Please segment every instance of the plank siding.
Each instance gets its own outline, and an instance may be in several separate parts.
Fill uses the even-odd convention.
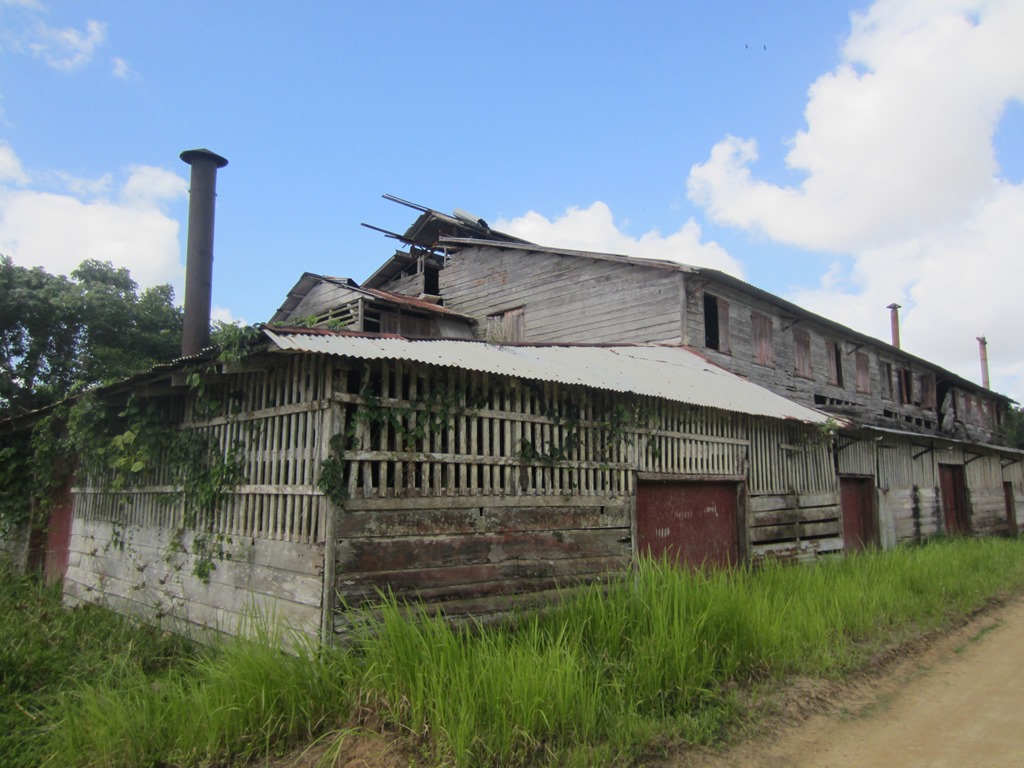
[[[611,343],[644,340],[681,343],[680,273],[665,271],[655,274],[633,265],[563,256],[550,253],[488,248],[478,248],[456,253],[440,274],[441,290],[448,308],[480,319],[516,306],[525,306],[525,341],[575,343]]]

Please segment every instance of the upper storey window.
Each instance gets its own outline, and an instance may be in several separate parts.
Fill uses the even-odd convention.
[[[525,307],[518,307],[487,316],[487,341],[494,343],[517,343],[525,341],[526,332],[525,323]]]
[[[751,325],[752,343],[755,362],[760,365],[773,367],[775,363],[775,352],[773,342],[773,321],[771,317],[752,310],[751,317]]]
[[[729,304],[725,300],[704,292],[703,298],[704,310],[705,348],[714,349],[724,353],[731,353],[729,319]]]
[[[795,361],[795,374],[799,377],[809,379],[813,379],[813,374],[811,358],[811,345],[810,334],[805,330],[794,327],[793,334]]]
[[[869,358],[867,353],[861,351],[857,351],[855,356],[856,370],[856,392],[863,394],[871,394],[870,369]]]
[[[837,386],[841,388],[844,386],[843,379],[841,343],[833,341],[826,341],[826,353],[828,368],[829,383]]]

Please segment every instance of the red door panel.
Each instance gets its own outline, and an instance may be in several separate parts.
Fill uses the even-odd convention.
[[[843,524],[844,547],[847,552],[854,552],[879,543],[877,519],[874,503],[874,485],[871,478],[860,478],[842,477],[840,481],[841,509]]]
[[[703,566],[727,566],[739,562],[738,516],[737,511],[737,486],[732,483],[702,482],[642,482],[638,484],[637,501],[638,552],[656,557],[664,557],[695,568]]]

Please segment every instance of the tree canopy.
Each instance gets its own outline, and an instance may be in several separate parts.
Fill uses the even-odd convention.
[[[10,257],[0,255],[0,416],[11,416],[54,403],[71,392],[130,375],[181,355],[182,310],[173,304],[174,294],[169,284],[148,288],[140,293],[128,270],[95,260],[85,260],[68,276],[52,275],[39,267],[29,268],[17,266]]]

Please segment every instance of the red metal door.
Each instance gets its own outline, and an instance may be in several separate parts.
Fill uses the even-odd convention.
[[[33,527],[30,533],[28,559],[28,569],[38,572],[42,571],[46,582],[51,584],[64,578],[68,564],[72,524],[73,520],[72,509],[71,481],[69,478],[54,500],[54,506],[50,511],[45,524]]]
[[[658,558],[663,557],[694,568],[705,566],[727,566],[739,562],[739,549],[737,499],[737,487],[734,483],[716,482],[639,482],[637,492],[637,520],[638,552]]]
[[[956,465],[947,465],[939,464],[940,486],[946,533],[950,535],[961,535],[970,533],[970,527],[967,506],[963,466]]]
[[[1018,525],[1016,517],[1015,499],[1013,486],[1011,482],[1004,481],[1003,485],[1005,505],[1007,521],[1007,531],[1009,535],[1014,536],[1018,535]]]
[[[847,552],[855,552],[870,546],[877,546],[879,542],[877,519],[874,501],[874,486],[872,478],[842,477],[840,481],[841,509],[843,524],[844,547]]]
[[[69,558],[69,553],[73,519],[72,508],[72,497],[69,479],[56,501],[48,519],[46,543],[46,555],[44,572],[46,582],[51,584],[63,579],[66,574]]]

